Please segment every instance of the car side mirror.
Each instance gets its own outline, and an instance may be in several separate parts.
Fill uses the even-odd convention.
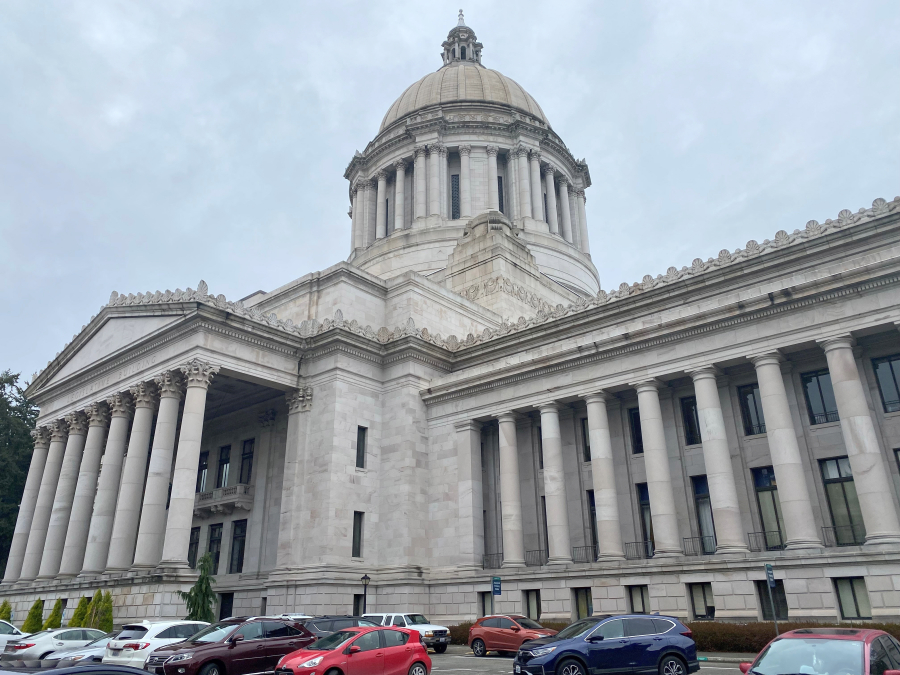
[[[740,671],[746,675],[750,669],[752,665],[751,663],[745,663],[747,662],[743,663],[740,663],[739,666]],[[888,675],[886,671],[884,675]],[[900,672],[898,672],[898,675],[900,675]]]
[[[231,641],[232,645],[244,640],[244,635],[242,634],[238,634],[233,637],[232,637]]]
[[[361,651],[361,647],[357,645],[351,645],[348,649],[348,654],[353,654],[357,653]]]
[[[520,632],[520,627],[516,626],[511,629],[515,632]]]
[[[599,634],[597,635],[593,635],[588,638],[589,643],[590,642],[598,642],[604,640],[604,636]]]

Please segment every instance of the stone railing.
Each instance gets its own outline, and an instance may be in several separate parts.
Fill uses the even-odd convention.
[[[198,493],[195,495],[194,516],[204,518],[219,514],[231,514],[235,509],[248,511],[252,509],[254,489],[252,485],[240,484]]]

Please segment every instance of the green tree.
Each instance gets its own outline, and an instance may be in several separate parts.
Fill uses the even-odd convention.
[[[32,633],[40,631],[42,629],[43,621],[43,600],[38,599],[33,604],[22,626],[22,631],[26,633]]]
[[[90,601],[86,596],[81,597],[77,606],[68,624],[69,627],[79,627],[83,626]]]
[[[101,607],[103,602],[102,594],[99,588],[95,593],[86,610],[82,626],[90,628],[99,628],[100,622]]]
[[[12,609],[10,604],[8,600],[4,600],[0,606],[0,619],[8,622],[11,621]]]
[[[61,599],[57,599],[50,614],[42,626],[42,630],[61,628],[62,621],[63,605]]]
[[[33,442],[29,433],[34,429],[38,410],[25,396],[24,391],[19,385],[19,374],[14,374],[7,370],[0,373],[0,578],[4,574],[25,481],[29,467],[33,450]]]
[[[106,591],[103,596],[103,597],[99,619],[99,625],[96,627],[105,632],[111,632],[113,628],[113,601],[110,591]]]
[[[211,554],[207,553],[197,562],[200,574],[194,585],[188,592],[178,591],[178,596],[186,602],[187,613],[185,620],[203,621],[210,623],[215,622],[214,609],[216,601],[216,596],[211,587],[214,582],[211,575],[212,565],[212,559]]]

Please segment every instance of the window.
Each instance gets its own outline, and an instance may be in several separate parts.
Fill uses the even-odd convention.
[[[694,494],[698,528],[701,538],[701,550],[703,554],[715,554],[716,546],[714,522],[710,499],[707,476],[702,475],[691,477]]]
[[[647,618],[626,618],[624,621],[625,634],[629,637],[633,636],[656,635],[656,627],[653,619]]]
[[[200,537],[200,527],[192,527],[189,536],[188,559],[189,568],[195,569],[197,565],[197,561]]]
[[[630,408],[627,412],[628,415],[632,441],[632,448],[633,454],[641,454],[644,452],[643,448],[639,409],[637,408]]]
[[[505,214],[504,201],[503,180],[503,176],[497,176],[498,190],[498,201],[499,211]]]
[[[888,357],[873,359],[872,363],[878,383],[885,413],[900,411],[900,355],[894,355]]]
[[[594,490],[586,490],[589,514],[590,538],[595,557],[598,550],[598,537],[596,513],[596,507]]]
[[[758,384],[754,384],[743,386],[738,388],[738,395],[740,403],[745,435],[753,435],[765,433],[766,429],[760,393]]]
[[[685,435],[685,441],[686,445],[696,445],[701,443],[701,438],[696,401],[696,397],[687,397],[681,399],[681,405]]]
[[[839,546],[861,544],[865,539],[865,528],[848,457],[840,457],[826,460],[819,460],[828,504],[834,530],[834,544]]]
[[[363,525],[364,513],[355,511],[353,515],[353,528],[352,551],[352,557],[357,558],[362,558],[363,542]]]
[[[624,637],[624,622],[620,619],[613,619],[602,624],[594,631],[593,635],[600,635],[605,639],[612,639]]]
[[[196,492],[198,493],[206,491],[207,478],[208,472],[208,466],[209,452],[200,452],[196,488]]]
[[[231,617],[233,613],[234,592],[230,593],[220,593],[220,602],[219,621]]]
[[[461,45],[460,50],[460,58],[464,61],[467,57],[466,53],[467,55],[466,47]]]
[[[255,440],[252,439],[243,441],[239,482],[241,484],[249,485],[252,477],[252,469],[254,454]]]
[[[480,592],[478,595],[478,602],[479,616],[491,616],[494,612],[493,593],[489,591],[487,592]]]
[[[403,646],[407,643],[410,636],[409,634],[398,631],[390,630],[386,630],[381,633],[384,638],[385,646],[387,648]]]
[[[803,374],[801,378],[806,400],[810,424],[815,425],[831,422],[837,422],[839,418],[829,371],[827,369]]]
[[[871,619],[871,608],[865,584],[863,577],[834,578],[835,587],[839,602],[842,619]]]
[[[527,590],[524,592],[525,596],[525,613],[527,617],[538,622],[541,614],[541,607],[540,590]]]
[[[245,640],[255,640],[264,639],[265,636],[262,622],[252,622],[244,625],[234,633],[243,635]]]
[[[588,617],[593,614],[592,593],[591,588],[573,588],[574,596],[574,603],[576,620]]]
[[[769,598],[769,590],[767,581],[756,581],[757,593],[762,613],[762,617],[764,621],[771,621],[774,619],[784,621],[788,619],[788,610],[785,592],[782,580],[779,579],[775,581],[775,587],[771,588],[772,600],[775,606],[775,613],[773,618],[772,604]]]
[[[381,648],[379,635],[381,631],[374,631],[365,633],[356,639],[352,644],[359,647],[361,652],[379,649]]]
[[[549,222],[548,208],[547,201],[547,197],[546,193],[543,193],[543,206],[544,206],[543,210],[544,216],[543,218],[544,222]]]
[[[394,615],[391,625],[399,627],[405,627],[405,622],[402,615]]]
[[[510,619],[503,617],[495,620],[499,622],[498,628],[502,629],[511,630],[516,626]]]
[[[499,618],[491,618],[483,621],[481,625],[486,628],[499,628],[499,622],[500,622]]]
[[[711,583],[695,583],[688,585],[689,592],[691,597],[694,617],[696,619],[714,619],[715,613],[715,606]]]
[[[208,551],[212,556],[212,574],[214,575],[218,573],[219,560],[220,556],[221,548],[223,524],[214,524],[209,527]]]
[[[638,585],[634,586],[627,586],[626,588],[631,607],[631,612],[635,614],[646,614],[650,612],[649,593],[647,585]]]
[[[216,477],[216,488],[226,487],[228,484],[228,480],[230,464],[230,455],[231,447],[230,445],[224,446],[219,449],[219,456]]]
[[[884,675],[885,671],[897,669],[900,664],[897,659],[898,654],[896,645],[886,636],[881,636],[872,641],[870,647],[870,666],[869,671],[870,675]]]
[[[451,177],[451,219],[455,220],[461,218],[460,183],[460,178],[458,174],[452,174]]]
[[[581,418],[581,425],[583,444],[583,462],[591,462],[590,434],[588,422],[588,418]]]
[[[267,605],[267,597],[261,597],[260,608],[260,615],[266,615]]]
[[[544,465],[544,461],[542,443],[542,428],[539,426],[536,427],[537,439],[537,444],[539,465],[539,469],[543,471]]]
[[[266,638],[291,638],[302,634],[301,631],[281,621],[265,621],[264,624]]]
[[[353,615],[357,616],[361,616],[366,611],[364,605],[364,594],[354,594],[353,599]]]
[[[763,544],[767,550],[776,550],[782,548],[785,539],[784,530],[776,479],[772,466],[770,466],[758,468],[752,470],[756,492],[761,523],[763,530]]]
[[[386,234],[390,234],[393,230],[394,223],[389,210],[390,204],[390,199],[385,197],[385,213],[387,222],[386,225]]]
[[[229,573],[232,574],[242,573],[243,567],[247,525],[247,519],[232,522],[232,540],[229,567]]]
[[[648,548],[652,547],[652,543],[654,540],[649,493],[647,483],[641,483],[636,485],[643,540],[645,542],[652,542]]]
[[[367,428],[359,425],[357,429],[356,454],[356,468],[365,468],[367,441]]]
[[[545,547],[545,551],[549,552],[549,543],[548,522],[546,506],[546,498],[542,494],[541,499],[541,506],[542,526],[544,539],[543,543]],[[541,563],[544,564],[545,560]]]

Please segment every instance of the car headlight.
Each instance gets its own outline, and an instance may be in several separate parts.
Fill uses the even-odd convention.
[[[426,631],[424,634],[425,637],[433,637],[434,635],[433,631]]]
[[[168,659],[165,663],[173,663],[188,660],[193,657],[193,652],[188,652],[186,653],[178,654],[173,656]]]
[[[72,657],[68,660],[74,661],[77,661],[83,659],[84,657],[84,655],[77,655]]]
[[[557,648],[554,646],[549,647],[542,647],[530,650],[535,657],[543,656],[549,654]]]
[[[320,656],[309,660],[303,663],[298,666],[300,668],[310,668],[318,666],[322,661],[324,657]]]

